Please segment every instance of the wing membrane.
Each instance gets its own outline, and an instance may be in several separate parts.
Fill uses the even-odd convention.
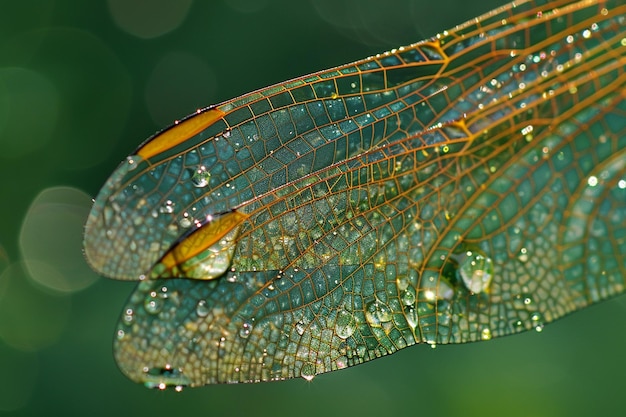
[[[115,347],[117,362],[130,378],[155,386],[264,381],[314,375],[364,362],[417,343],[463,343],[541,328],[545,323],[623,291],[626,268],[626,83],[623,29],[626,7],[619,1],[561,1],[520,1],[424,42],[264,89],[203,111],[148,141],[113,174],[96,200],[86,228],[85,249],[91,264],[104,275],[124,279],[145,278],[161,259],[169,262],[166,276],[209,279],[147,279],[139,284],[120,321]],[[216,221],[237,210],[237,233],[231,235]],[[218,258],[204,255],[217,245],[226,248]],[[185,140],[164,140],[162,136],[176,137],[178,125]]]

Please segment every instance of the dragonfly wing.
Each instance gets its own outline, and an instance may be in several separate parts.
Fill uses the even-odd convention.
[[[429,41],[255,92],[207,110],[143,145],[112,177],[97,200],[87,227],[86,251],[91,263],[105,275],[127,279],[166,277],[202,279],[144,279],[132,295],[119,323],[115,349],[119,366],[130,378],[157,387],[260,381],[312,376],[377,358],[416,343],[458,343],[481,340],[532,329],[602,299],[623,292],[626,273],[626,83],[623,24],[626,7],[618,1],[530,1],[503,8]]]

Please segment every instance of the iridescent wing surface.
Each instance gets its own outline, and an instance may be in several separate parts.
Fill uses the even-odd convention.
[[[142,280],[130,298],[118,326],[114,351],[121,370],[134,380],[158,387],[305,378],[371,360],[417,343],[443,344],[477,341],[543,327],[545,323],[623,291],[626,274],[626,44],[625,31],[626,6],[622,0],[517,1],[429,40],[264,89],[198,112],[148,140],[112,174],[97,197],[85,229],[85,250],[88,261],[99,273],[117,279]]]

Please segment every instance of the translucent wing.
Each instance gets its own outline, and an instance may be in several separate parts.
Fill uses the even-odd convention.
[[[626,274],[626,44],[624,37],[625,6],[622,0],[543,1],[518,1],[430,40],[271,87],[198,112],[147,141],[113,173],[98,196],[86,226],[85,251],[90,264],[103,275],[121,279],[143,279],[131,297],[119,324],[115,346],[117,362],[130,378],[157,387],[274,380],[314,375],[364,362],[417,343],[463,343],[544,327],[544,323],[623,291]]]

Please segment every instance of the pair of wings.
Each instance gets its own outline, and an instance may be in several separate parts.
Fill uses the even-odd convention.
[[[570,312],[623,292],[626,269],[626,46],[624,35],[625,4],[620,0],[517,1],[433,38],[359,61],[285,82],[197,112],[148,140],[113,173],[96,198],[85,229],[85,254],[95,270],[111,278],[140,280],[119,321],[114,354],[123,373],[154,388],[303,378],[365,362],[417,343],[468,343],[537,328]]]

